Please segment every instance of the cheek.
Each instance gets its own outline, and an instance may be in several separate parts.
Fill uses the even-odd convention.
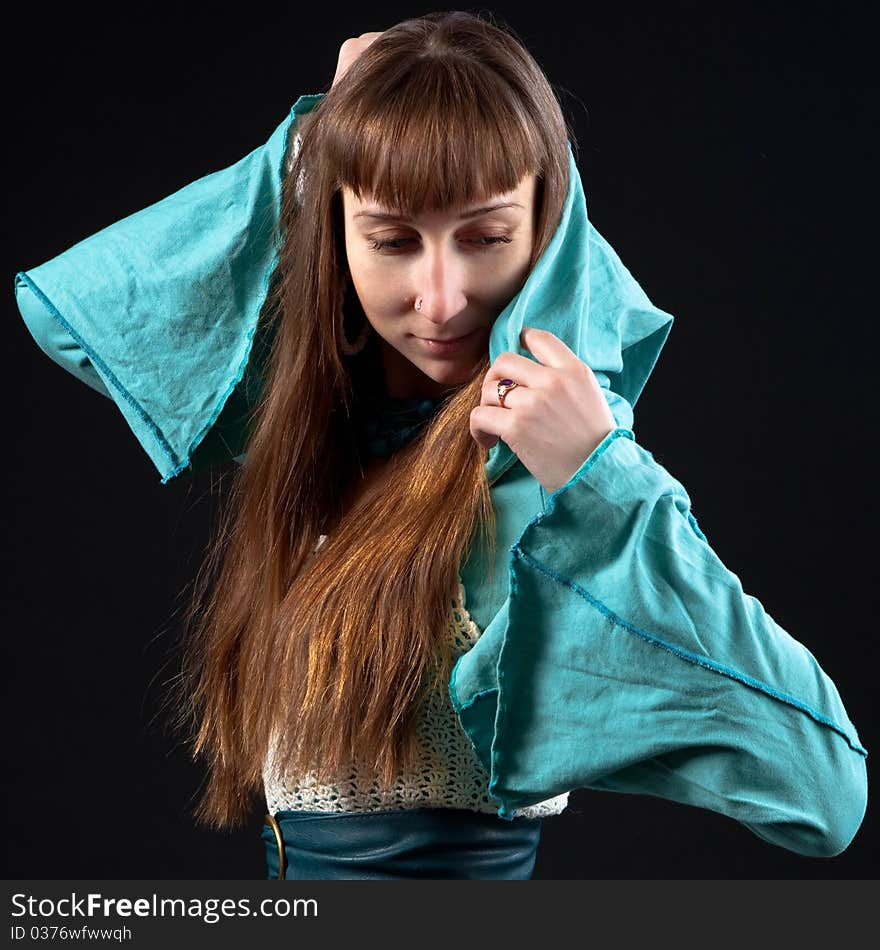
[[[397,290],[397,283],[387,269],[370,265],[370,261],[364,264],[350,261],[350,271],[352,283],[364,311],[371,323],[378,329],[391,328],[395,319],[400,313],[400,302],[406,295]]]
[[[348,259],[349,271],[353,285],[364,306],[376,303],[377,291],[381,286],[381,281],[370,261],[364,259],[361,254],[351,253]]]
[[[398,260],[391,256],[382,256],[367,248],[359,248],[348,252],[348,266],[353,284],[365,306],[369,303],[374,309],[388,313],[399,313],[401,306],[410,292],[408,289],[413,282],[410,268],[401,254]]]
[[[527,279],[529,271],[530,252],[525,254],[521,253],[515,256],[511,256],[499,264],[499,266],[491,271],[484,272],[483,279],[490,278],[489,294],[496,302],[501,301],[507,302],[519,291]]]

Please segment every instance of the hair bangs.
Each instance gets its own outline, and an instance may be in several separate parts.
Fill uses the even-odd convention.
[[[426,82],[408,83],[404,88],[368,103],[353,104],[346,121],[337,125],[329,145],[340,182],[361,198],[369,197],[388,210],[411,218],[423,213],[462,208],[514,190],[528,173],[541,174],[545,164],[540,137],[510,96],[485,97],[485,75],[481,76],[482,96],[467,73],[454,83],[434,72],[425,77]]]

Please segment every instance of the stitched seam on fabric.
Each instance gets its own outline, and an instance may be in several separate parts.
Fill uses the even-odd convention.
[[[461,713],[468,709],[481,699],[499,691],[494,688],[488,688],[475,693],[464,705],[460,702],[456,686],[456,680],[459,664],[467,654],[463,654],[455,663],[449,680],[448,689],[454,712],[458,716],[462,731],[470,743],[475,755],[479,758],[475,743],[461,721]],[[490,781],[487,787],[487,794],[497,800],[497,796],[492,795],[491,788],[491,751],[490,754]]]
[[[558,583],[574,591],[604,615],[610,618],[618,625],[655,645],[667,650],[680,658],[701,666],[713,672],[723,675],[756,689],[809,715],[817,721],[835,730],[846,740],[852,749],[867,758],[868,753],[861,745],[853,741],[845,730],[835,722],[797,699],[745,674],[717,662],[693,653],[666,641],[626,621],[576,583],[560,576],[521,549],[518,545],[514,545],[514,550],[521,559]]]
[[[510,807],[502,796],[496,793],[498,782],[498,769],[499,749],[501,745],[502,717],[504,706],[504,681],[503,660],[505,652],[508,648],[508,633],[510,626],[510,613],[513,609],[513,602],[518,594],[518,588],[515,567],[515,558],[518,547],[515,543],[510,549],[508,558],[509,598],[508,618],[496,664],[497,698],[492,741],[490,747],[490,780],[487,787],[488,794],[500,802],[498,813],[499,817],[512,821],[516,808]]]
[[[191,465],[192,454],[218,419],[226,402],[243,377],[249,360],[255,334],[259,324],[259,315],[267,298],[270,279],[278,263],[278,254],[276,249],[263,278],[262,299],[253,326],[249,329],[245,342],[244,352],[233,380],[219,401],[207,423],[193,439],[188,447],[186,457],[173,471],[162,479],[162,485]],[[299,97],[291,108],[283,134],[284,144],[276,172],[277,180],[282,181],[289,137],[298,116],[309,112],[324,94],[307,94]],[[297,108],[303,102],[308,108]],[[233,459],[244,458],[244,454]]]
[[[261,303],[256,320],[248,331],[246,338],[244,352],[234,377],[215,407],[207,423],[191,441],[186,454],[186,458],[170,473],[162,479],[162,485],[191,465],[192,454],[218,419],[227,400],[242,379],[248,362],[259,319],[259,311],[263,308]],[[264,276],[263,297],[264,303],[268,290],[268,284],[269,276],[274,269],[278,259],[274,259]]]
[[[219,417],[229,397],[243,378],[251,353],[254,339],[259,323],[259,317],[267,297],[270,280],[278,263],[278,253],[276,248],[273,252],[271,261],[263,276],[261,300],[253,324],[249,329],[246,336],[243,354],[233,379],[215,407],[207,423],[193,439],[188,447],[185,460],[161,481],[163,485],[190,465],[192,454],[208,433]],[[300,97],[291,109],[283,134],[284,146],[280,149],[281,155],[275,172],[276,180],[283,181],[287,146],[291,132],[295,127],[295,119],[303,112],[297,111],[296,106],[304,97]]]
[[[632,430],[622,427],[617,427],[608,434],[588,458],[566,483],[558,488],[550,495],[545,508],[531,519],[523,530],[522,534],[544,517],[552,513],[556,503],[556,497],[568,487],[577,483],[597,464],[599,460],[612,443],[618,438],[625,437],[635,442],[635,436]]]
[[[475,693],[466,703],[461,703],[459,699],[456,687],[456,677],[459,664],[465,654],[457,660],[453,668],[448,687],[448,689],[454,710],[458,713],[471,707],[476,701],[498,691],[494,688],[488,688]]]
[[[618,427],[608,434],[603,441],[594,451],[591,455],[566,484],[571,484],[579,480],[595,465],[610,445],[618,438],[625,437],[635,442],[634,433],[629,429],[622,427]]]
[[[173,466],[179,464],[179,458],[170,445],[161,430],[139,403],[127,390],[98,354],[69,323],[60,313],[51,301],[25,272],[19,272],[15,278],[23,280],[54,318],[80,346],[92,362],[99,367],[154,435],[162,450],[167,454],[169,463]],[[168,475],[162,483],[172,476]]]
[[[468,709],[481,699],[498,693],[497,689],[491,687],[477,692],[463,706],[459,701],[455,683],[458,665],[466,654],[464,654],[454,665],[449,684],[449,692],[454,712],[459,716],[459,721],[462,731],[469,741],[475,755],[479,760],[479,754],[475,743],[461,721],[461,713]],[[490,763],[489,774],[490,778],[486,790],[489,797],[499,801],[499,797],[492,793],[492,753],[490,747]],[[496,721],[497,719],[497,705],[496,707]]]

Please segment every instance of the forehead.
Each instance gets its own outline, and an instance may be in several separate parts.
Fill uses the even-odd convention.
[[[347,184],[342,187],[343,202],[347,212],[354,218],[370,223],[384,219],[392,219],[397,221],[438,219],[467,220],[492,211],[512,214],[530,210],[533,206],[537,176],[531,172],[525,176],[514,189],[487,195],[464,205],[451,205],[431,213],[425,213],[418,217],[408,218],[400,209],[386,205],[366,191],[359,196]]]

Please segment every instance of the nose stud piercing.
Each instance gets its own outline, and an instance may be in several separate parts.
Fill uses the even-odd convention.
[[[415,309],[416,311],[420,311],[422,306],[422,299],[423,298],[419,297],[416,302],[415,305]]]

